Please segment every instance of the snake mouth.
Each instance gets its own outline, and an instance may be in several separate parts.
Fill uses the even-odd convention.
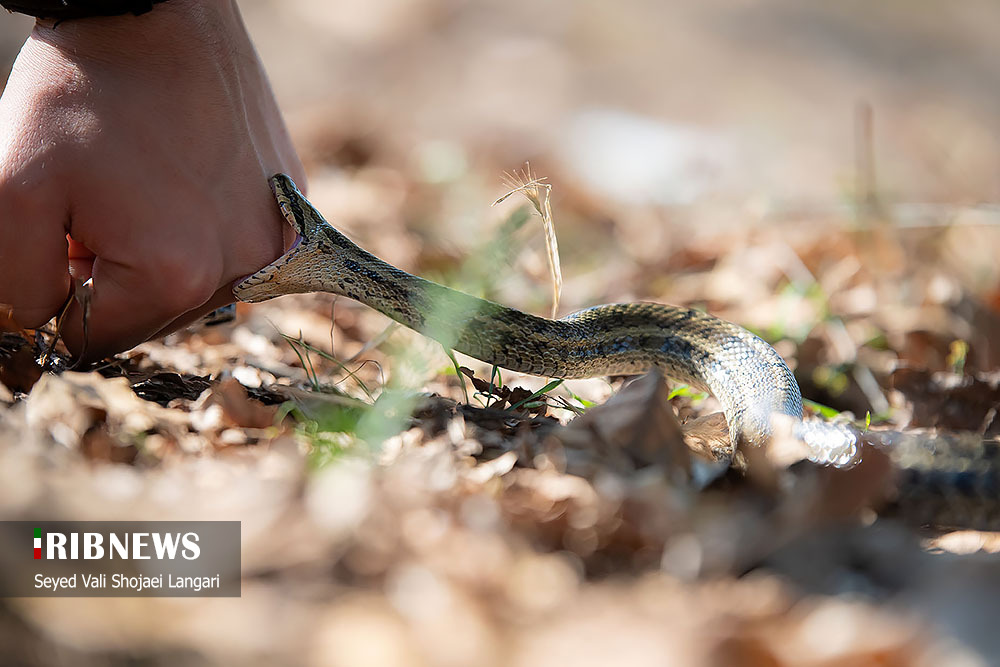
[[[294,183],[286,174],[276,174],[269,179],[269,187],[282,216],[295,232],[295,238],[285,252],[276,259],[255,272],[244,276],[234,281],[233,293],[238,295],[240,291],[271,280],[280,267],[296,250],[304,240],[303,234],[304,230],[300,220],[296,216],[291,206],[288,191],[298,191]]]
[[[280,256],[275,260],[253,273],[244,276],[235,282],[234,292],[236,292],[270,280],[273,276],[275,272],[285,261],[289,257],[294,253],[304,240],[304,237],[299,233],[297,233],[290,247]]]

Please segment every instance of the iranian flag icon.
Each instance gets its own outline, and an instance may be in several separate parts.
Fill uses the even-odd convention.
[[[34,559],[41,559],[42,557],[41,552],[42,554],[41,544],[42,546],[41,533],[41,528],[34,528]]]

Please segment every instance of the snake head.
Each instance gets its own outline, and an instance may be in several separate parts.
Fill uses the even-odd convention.
[[[247,302],[258,302],[286,294],[328,290],[328,277],[336,267],[338,250],[356,247],[353,243],[331,226],[299,190],[290,176],[279,172],[270,179],[270,185],[282,216],[296,231],[297,237],[292,246],[279,258],[253,274],[238,281],[233,288],[233,294],[237,299]]]
[[[321,214],[305,197],[298,188],[291,177],[283,173],[278,173],[271,177],[269,182],[280,211],[287,222],[294,228],[298,235],[306,239],[315,234],[319,228],[329,226]]]

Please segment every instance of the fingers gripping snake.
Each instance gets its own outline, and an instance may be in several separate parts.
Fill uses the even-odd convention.
[[[855,456],[859,436],[850,426],[803,419],[802,397],[793,375],[780,355],[762,339],[740,327],[697,310],[655,303],[630,303],[596,306],[557,320],[540,317],[454,290],[398,269],[362,249],[330,225],[306,199],[287,175],[277,174],[270,182],[281,213],[299,234],[295,245],[276,261],[236,284],[233,294],[242,301],[256,302],[291,293],[324,292],[342,295],[368,305],[400,323],[469,356],[514,371],[563,379],[641,373],[658,366],[666,375],[711,392],[722,404],[733,443],[760,445],[772,435],[772,415],[783,415],[794,423],[794,435],[808,445],[815,461],[843,463]]]

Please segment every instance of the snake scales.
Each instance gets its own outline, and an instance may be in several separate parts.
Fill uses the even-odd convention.
[[[289,176],[278,173],[270,182],[283,217],[296,229],[299,238],[287,254],[235,285],[233,294],[242,301],[257,302],[285,294],[323,291],[346,296],[376,309],[391,318],[464,354],[513,371],[566,379],[617,374],[637,374],[658,366],[667,375],[711,392],[722,404],[733,443],[763,444],[771,435],[772,414],[786,415],[795,424],[794,435],[809,445],[815,461],[845,462],[857,452],[858,434],[848,426],[802,419],[802,399],[798,385],[784,361],[770,345],[739,326],[695,310],[653,303],[633,303],[596,306],[554,321],[459,292],[405,272],[363,250],[330,225],[298,190]],[[985,526],[1000,524],[997,466],[975,466],[986,443],[949,445],[946,440],[936,440],[930,453],[924,441],[901,440],[888,453],[902,473],[900,498],[915,498],[921,509],[917,520]]]

